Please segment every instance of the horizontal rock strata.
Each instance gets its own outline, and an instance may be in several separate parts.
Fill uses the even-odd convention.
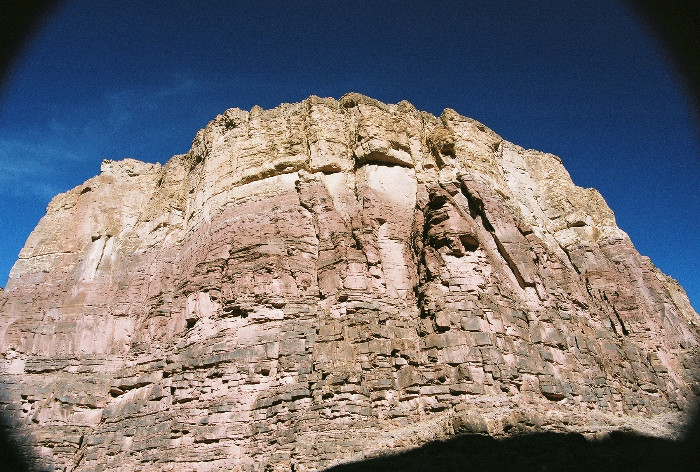
[[[574,431],[592,435],[624,426],[666,435],[698,395],[698,318],[681,287],[638,253],[597,190],[575,187],[558,157],[518,147],[477,122],[448,109],[438,118],[403,102],[391,106],[354,93],[337,100],[314,97],[270,110],[227,110],[196,135],[191,150],[159,166],[131,160],[103,162],[101,175],[54,199],[22,250],[0,299],[1,406],[31,455],[46,469],[90,471],[243,470],[314,470],[467,432],[504,436],[524,431]]]

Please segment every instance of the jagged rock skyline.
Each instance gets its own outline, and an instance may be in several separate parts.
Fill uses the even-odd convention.
[[[480,121],[513,143],[559,155],[578,186],[598,188],[616,214],[619,226],[631,235],[641,253],[683,284],[692,299],[699,299],[700,230],[693,216],[700,214],[697,177],[700,173],[700,143],[682,91],[665,54],[625,2],[546,3],[535,9],[513,1],[457,5],[452,2],[414,3],[409,10],[392,3],[361,2],[331,7],[320,2],[283,5],[268,4],[233,8],[215,2],[201,5],[129,2],[118,6],[81,0],[66,0],[40,25],[4,81],[0,109],[0,206],[6,210],[0,221],[0,285],[5,285],[10,267],[53,196],[77,185],[99,172],[101,160],[130,158],[163,164],[171,155],[188,152],[192,136],[210,119],[233,105],[248,110],[257,104],[268,110],[284,102],[299,102],[311,94],[337,97],[354,90],[392,104],[404,99],[438,116],[446,106]]]
[[[623,428],[662,437],[676,436],[698,395],[700,340],[698,318],[681,286],[638,253],[598,191],[575,186],[559,157],[513,145],[479,122],[446,108],[439,118],[404,101],[391,105],[353,92],[339,99],[315,97],[267,110],[230,108],[198,132],[188,153],[174,156],[163,166],[130,159],[103,162],[101,174],[55,198],[25,246],[0,297],[1,408],[41,463],[74,470],[131,470],[137,461],[143,470],[316,470],[468,432],[500,438],[536,431],[574,432],[594,437]]]

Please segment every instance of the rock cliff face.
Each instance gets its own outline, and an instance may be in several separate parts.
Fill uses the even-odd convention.
[[[512,145],[484,126],[447,108],[439,119],[404,102],[389,106],[356,93],[337,100],[314,97],[270,110],[227,110],[196,135],[191,150],[159,166],[131,160],[104,161],[100,175],[53,199],[12,270],[6,290],[0,293],[1,408],[45,468],[60,470],[313,470],[466,432],[503,436],[525,431],[573,431],[596,434],[625,426],[657,434],[670,434],[698,395],[699,320],[681,287],[639,255],[597,190],[575,187],[558,157]]]

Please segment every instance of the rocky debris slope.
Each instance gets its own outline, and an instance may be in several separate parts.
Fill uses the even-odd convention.
[[[438,118],[403,102],[390,106],[355,93],[337,100],[314,97],[270,110],[227,110],[196,135],[191,150],[160,166],[131,160],[103,162],[101,175],[54,199],[22,251],[0,300],[1,406],[43,466],[57,470],[315,470],[469,431],[500,437],[527,431],[570,431],[593,435],[623,427],[670,435],[698,393],[699,320],[681,287],[637,252],[597,190],[575,187],[558,157],[518,147],[477,122],[448,109]]]

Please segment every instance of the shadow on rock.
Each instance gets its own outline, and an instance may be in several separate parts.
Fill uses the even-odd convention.
[[[684,438],[677,440],[646,436],[628,432],[615,432],[600,440],[588,440],[582,434],[549,432],[526,434],[500,439],[479,435],[465,435],[442,441],[436,441],[403,453],[379,457],[333,467],[325,472],[378,472],[383,471],[426,472],[515,471],[519,472],[586,471],[614,470],[619,471],[667,471],[680,472],[700,470],[700,422],[697,414],[688,426]]]
[[[30,435],[23,433],[23,429],[14,416],[14,404],[9,393],[11,387],[4,380],[0,378],[0,472],[31,472],[48,470],[39,459],[33,446]]]
[[[28,449],[24,445],[25,443],[24,438],[18,435],[12,425],[12,422],[8,420],[4,411],[0,411],[0,472],[28,472],[36,470],[36,460]]]

